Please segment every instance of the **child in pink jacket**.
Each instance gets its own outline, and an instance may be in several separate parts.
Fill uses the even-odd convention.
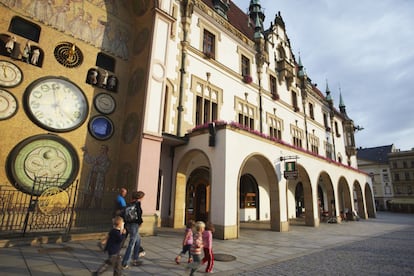
[[[214,257],[212,249],[213,234],[215,229],[214,230],[214,225],[210,223],[207,223],[205,229],[205,230],[202,234],[203,243],[204,257],[202,260],[202,264],[206,263],[207,261],[207,266],[205,272],[207,273],[211,273],[213,268],[214,262]]]
[[[175,261],[178,265],[180,263],[181,257],[187,253],[187,251],[189,256],[188,259],[188,263],[191,263],[192,261],[191,254],[190,250],[193,243],[193,230],[192,230],[195,224],[196,223],[192,220],[189,220],[186,226],[185,233],[183,241],[182,251],[176,256]]]

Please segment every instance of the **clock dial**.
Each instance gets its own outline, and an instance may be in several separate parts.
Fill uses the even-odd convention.
[[[95,107],[100,113],[105,114],[110,114],[114,112],[116,105],[114,98],[109,94],[105,93],[101,93],[95,96],[94,103]]]
[[[7,162],[7,171],[10,181],[16,185],[16,187],[24,192],[39,195],[45,190],[51,186],[56,186],[56,182],[60,183],[60,188],[64,189],[74,181],[78,173],[79,167],[79,160],[76,152],[70,143],[63,139],[53,134],[47,134],[45,135],[39,135],[27,138],[16,145],[10,153]],[[44,185],[38,189],[33,189],[33,185],[36,178],[41,179]],[[54,185],[48,185],[48,182],[52,184]]]
[[[0,90],[0,120],[2,120],[7,119],[11,117],[17,112],[17,108],[18,106],[17,101],[13,94],[5,90],[1,89]]]
[[[80,126],[85,120],[88,114],[88,105],[87,100],[83,92],[78,86],[66,79],[57,77],[46,77],[38,80],[31,84],[26,90],[24,96],[24,100],[25,108],[29,116],[36,124],[45,129],[57,132],[63,132],[72,130]]]
[[[106,140],[110,138],[113,134],[114,130],[114,126],[111,120],[105,116],[96,116],[91,119],[89,123],[89,131],[93,137],[99,140]]]
[[[3,60],[0,60],[0,86],[7,87],[14,87],[18,85],[22,82],[23,78],[23,76],[22,72],[18,66],[11,62]]]

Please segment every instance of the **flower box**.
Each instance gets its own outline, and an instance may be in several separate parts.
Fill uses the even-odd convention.
[[[244,75],[243,77],[243,81],[246,83],[250,84],[252,81],[252,77],[249,75]]]

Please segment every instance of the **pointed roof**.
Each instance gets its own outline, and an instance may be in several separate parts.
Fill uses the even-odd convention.
[[[249,25],[250,20],[249,16],[244,12],[236,5],[232,2],[234,1],[229,1],[229,8],[227,12],[227,18],[228,22],[246,36],[251,39],[254,37],[254,26]],[[212,0],[202,0],[202,2],[214,10],[215,10],[214,5]]]
[[[383,146],[368,148],[361,148],[357,150],[357,159],[365,160],[370,161],[374,161],[372,162],[387,164],[388,162],[388,154],[394,151],[393,150],[394,145],[392,144],[390,145]]]

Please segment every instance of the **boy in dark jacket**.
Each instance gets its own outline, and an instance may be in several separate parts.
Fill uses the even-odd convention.
[[[114,276],[118,276],[122,275],[121,258],[120,253],[122,242],[124,238],[126,231],[124,227],[124,221],[122,217],[116,216],[113,220],[113,227],[108,234],[108,239],[105,247],[105,251],[107,251],[108,255],[108,259],[99,267],[97,271],[92,274],[94,275],[98,275],[102,273],[107,270],[108,266],[113,266]]]
[[[143,261],[139,260],[139,253],[141,245],[141,237],[139,233],[139,229],[142,223],[143,223],[142,216],[141,202],[146,194],[141,191],[134,191],[132,194],[132,202],[128,206],[134,205],[136,210],[136,214],[135,218],[131,221],[129,221],[127,211],[124,216],[126,220],[126,224],[125,226],[130,236],[129,243],[122,261],[122,268],[125,269],[129,268],[128,263],[132,254],[132,265],[137,266],[141,265]]]

